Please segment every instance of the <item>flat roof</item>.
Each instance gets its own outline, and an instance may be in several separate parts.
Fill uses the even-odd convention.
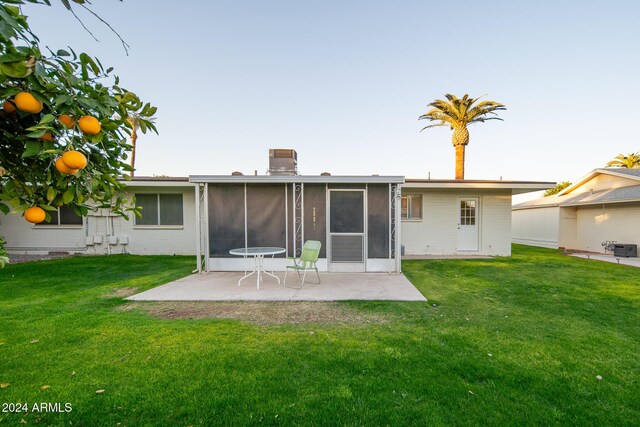
[[[372,175],[358,176],[344,175],[346,176],[332,175],[325,176],[317,175],[287,175],[283,176],[275,175],[191,175],[188,180],[192,183],[393,183],[400,184],[404,182],[404,176],[386,176]]]
[[[188,177],[183,177],[151,176],[153,177],[145,176],[135,176],[129,179],[121,179],[119,182],[129,187],[174,187],[192,188],[195,184],[190,183]]]
[[[159,176],[135,176],[126,181],[132,182],[141,181],[158,181],[162,182],[166,181],[177,182],[189,182],[189,177],[181,177]]]
[[[436,179],[417,179],[407,178],[402,188],[448,189],[494,189],[511,190],[511,194],[518,194],[549,189],[555,187],[556,182],[525,181],[495,180],[458,180]]]

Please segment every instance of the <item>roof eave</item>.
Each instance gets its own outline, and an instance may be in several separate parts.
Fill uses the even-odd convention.
[[[627,199],[616,199],[601,201],[593,201],[577,202],[573,203],[569,202],[560,204],[561,207],[581,206],[598,205],[612,204],[625,203],[636,203],[640,202],[640,198],[631,198]]]
[[[187,181],[160,181],[156,180],[144,181],[139,180],[133,181],[125,180],[127,181],[118,181],[122,184],[129,188],[148,187],[156,187],[187,188],[193,188],[194,184]]]
[[[376,175],[368,176],[336,176],[304,175],[272,176],[258,175],[241,175],[237,176],[223,175],[191,175],[188,182],[195,183],[339,183],[343,184],[348,183],[390,183],[401,184],[405,181],[403,176],[380,176]]]
[[[635,177],[637,176],[617,172],[617,171],[607,168],[597,168],[582,177],[577,181],[571,185],[562,190],[558,195],[566,195],[573,191],[577,188],[583,185],[587,182],[592,179],[599,174],[605,174],[628,179],[636,180],[640,181],[640,177]]]
[[[402,188],[446,189],[470,189],[511,190],[511,194],[520,194],[530,192],[545,190],[552,188],[557,184],[554,182],[541,182],[519,181],[445,181],[423,180],[413,180],[407,179]]]

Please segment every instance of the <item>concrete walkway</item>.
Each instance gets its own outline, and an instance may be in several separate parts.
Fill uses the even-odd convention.
[[[594,254],[579,253],[575,253],[570,255],[579,258],[595,260],[613,263],[617,263],[630,266],[636,267],[640,267],[640,258],[635,257],[631,258],[620,257],[616,257],[612,255]]]
[[[135,301],[326,301],[349,300],[384,300],[407,301],[428,301],[402,274],[372,273],[320,273],[321,281],[319,285],[307,284],[301,289],[286,288],[271,277],[265,275],[259,290],[256,286],[256,282],[253,276],[243,281],[239,288],[237,282],[244,274],[235,272],[212,272],[192,275],[126,298]],[[296,283],[297,277],[289,275],[287,284]],[[283,273],[277,273],[282,281]]]

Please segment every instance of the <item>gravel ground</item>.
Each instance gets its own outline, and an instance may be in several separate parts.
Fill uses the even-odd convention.
[[[10,259],[10,264],[39,261],[44,260],[56,259],[65,257],[72,256],[72,254],[66,253],[52,253],[44,255],[37,255],[15,254],[9,254],[8,256]]]

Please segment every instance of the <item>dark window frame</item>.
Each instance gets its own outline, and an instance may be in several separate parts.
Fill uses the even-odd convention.
[[[50,216],[52,217],[52,221],[56,218],[57,222],[46,222],[44,221],[35,225],[35,226],[44,228],[51,227],[51,228],[56,227],[76,228],[80,228],[84,226],[84,217],[79,216],[75,215],[75,211],[70,208],[66,206],[62,206],[57,208],[57,213],[49,212]],[[75,222],[67,223],[61,222],[69,217],[66,215],[61,215],[61,209],[67,209],[71,211],[67,214],[72,214],[80,219],[80,223]]]
[[[156,216],[155,223],[149,224],[144,224],[138,223],[141,219],[134,215],[134,226],[137,227],[184,227],[184,197],[183,193],[166,193],[135,193],[136,201],[136,205],[138,205],[138,200],[139,196],[156,196]],[[162,196],[180,196],[180,208],[181,212],[180,217],[180,222],[171,224],[163,223],[162,206]],[[144,217],[144,208],[141,213]]]

